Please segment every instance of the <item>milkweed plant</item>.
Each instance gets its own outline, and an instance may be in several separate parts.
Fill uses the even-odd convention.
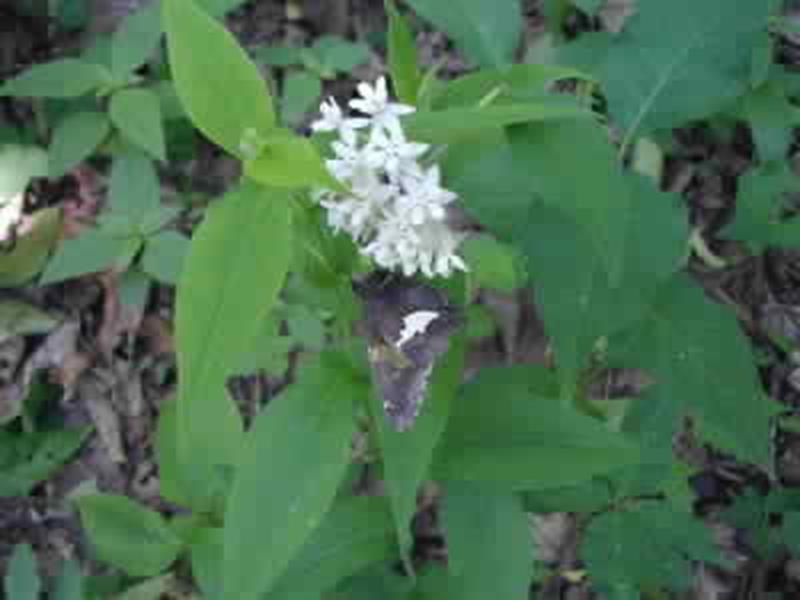
[[[191,125],[242,164],[241,180],[208,208],[193,234],[177,287],[175,326],[179,385],[175,398],[163,406],[157,439],[161,495],[186,511],[171,520],[124,497],[90,493],[75,501],[99,557],[135,577],[154,578],[182,559],[203,597],[236,600],[316,598],[524,598],[547,578],[563,575],[538,559],[530,515],[558,510],[578,514],[584,540],[568,576],[611,598],[657,598],[690,585],[693,564],[726,564],[707,527],[693,512],[687,481],[693,469],[672,454],[672,438],[688,417],[699,439],[771,475],[770,433],[777,405],[762,389],[748,342],[731,310],[709,299],[689,273],[688,263],[712,270],[721,265],[679,194],[662,187],[670,130],[703,119],[743,119],[755,134],[755,174],[784,165],[793,120],[776,124],[755,107],[765,98],[790,106],[787,75],[772,59],[777,9],[768,2],[733,3],[726,0],[641,1],[617,33],[587,33],[567,42],[560,34],[556,2],[544,2],[552,26],[550,51],[532,48],[518,61],[522,21],[520,2],[409,0],[406,13],[387,0],[386,74],[357,84],[352,97],[327,96],[306,133],[282,125],[264,76],[221,22],[206,12],[211,2],[163,0],[150,16],[164,30],[171,84]],[[254,345],[279,334],[265,326],[291,297],[326,315],[323,347],[299,353],[293,380],[247,424],[225,385]],[[504,364],[465,370],[467,351],[487,314],[475,309],[477,291],[490,287],[508,294],[530,289],[549,341],[545,358],[532,364],[509,355]],[[419,64],[410,19],[445,31],[472,69],[451,78]],[[434,495],[448,560],[421,560],[411,529],[423,492]],[[638,397],[613,402],[590,394],[592,376],[614,367],[640,370],[653,380]],[[730,231],[761,232],[754,253],[770,242],[764,212],[744,210]],[[141,85],[100,71],[103,94]],[[25,74],[1,87],[0,94],[34,95]],[[381,485],[367,490],[357,484],[367,466]],[[17,208],[2,207],[3,228]],[[603,3],[573,2],[585,12]]]

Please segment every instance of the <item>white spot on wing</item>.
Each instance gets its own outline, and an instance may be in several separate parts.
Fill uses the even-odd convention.
[[[403,325],[398,339],[395,346],[399,349],[416,335],[424,333],[430,324],[440,316],[440,312],[434,311],[420,310],[408,314],[403,317]]]

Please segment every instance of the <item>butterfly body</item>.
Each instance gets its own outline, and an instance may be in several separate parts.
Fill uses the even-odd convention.
[[[386,418],[399,431],[407,430],[412,426],[424,401],[430,377],[437,358],[446,352],[451,334],[463,322],[460,313],[448,300],[442,291],[409,278],[377,272],[363,281],[354,283],[354,289],[363,301],[365,309],[365,327],[369,346],[368,357],[375,385],[381,397]]]

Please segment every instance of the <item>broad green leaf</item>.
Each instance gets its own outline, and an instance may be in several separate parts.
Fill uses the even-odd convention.
[[[161,282],[171,285],[176,285],[179,280],[185,257],[189,248],[189,240],[176,231],[168,230],[148,238],[142,258],[142,267],[144,271]]]
[[[31,178],[48,176],[48,154],[39,147],[10,144],[9,145],[0,146],[0,202],[4,203],[18,194],[24,192]]]
[[[534,204],[519,237],[518,246],[528,259],[528,269],[531,274],[534,296],[552,340],[559,372],[564,383],[573,384],[588,360],[598,338],[620,330],[641,318],[656,295],[660,284],[676,272],[685,259],[689,234],[686,215],[678,196],[659,192],[646,179],[628,174],[620,183],[633,199],[627,219],[630,227],[624,233],[624,248],[619,279],[616,285],[610,286],[603,262],[583,229],[561,212],[543,204]],[[655,222],[660,223],[657,229],[650,226]]]
[[[555,121],[579,119],[587,119],[592,114],[575,104],[565,101],[550,100],[546,102],[533,102],[513,104],[494,105],[478,108],[455,108],[438,111],[417,111],[403,119],[408,138],[418,141],[436,143],[448,143],[460,141],[485,132],[511,125],[536,121]]]
[[[151,578],[126,588],[124,592],[116,596],[115,600],[160,600],[170,593],[176,587],[175,576],[170,573],[157,577]]]
[[[16,544],[8,564],[4,582],[5,597],[11,600],[38,600],[41,587],[41,582],[37,570],[36,559],[30,544]]]
[[[244,167],[246,176],[265,185],[283,188],[293,188],[313,186],[321,186],[336,189],[339,184],[328,171],[321,156],[312,142],[307,138],[287,133],[281,131],[269,138],[257,156],[245,163]]]
[[[522,20],[521,8],[519,0],[506,0],[500,3],[483,0],[454,0],[448,4],[435,0],[408,0],[408,4],[421,16],[449,35],[464,54],[481,67],[501,67],[510,64],[520,39]]]
[[[136,148],[126,148],[115,154],[111,172],[109,195],[110,206],[112,213],[124,217],[134,223],[139,222],[143,214],[159,206],[161,193],[159,179],[152,159]]]
[[[112,38],[111,47],[111,61],[112,71],[117,78],[122,78],[128,75],[148,60],[158,45],[162,33],[161,20],[161,9],[158,2],[153,2],[140,8],[135,12],[129,15],[115,31]]]
[[[305,71],[289,72],[284,78],[281,99],[281,116],[285,123],[298,123],[310,109],[316,105],[322,92],[322,87],[319,77],[314,74]]]
[[[99,557],[132,576],[145,577],[156,575],[168,567],[176,558],[181,548],[181,542],[172,532],[159,514],[125,497],[108,494],[93,494],[79,497],[76,501],[80,512],[82,522],[90,540]]]
[[[314,596],[326,591],[345,578],[358,572],[371,565],[390,558],[396,554],[393,523],[384,499],[375,497],[353,497],[336,504],[300,550],[267,598],[271,600],[289,600]]]
[[[132,89],[128,88],[117,91],[112,95],[109,107],[109,116],[116,127],[127,140],[146,151],[159,160],[166,160],[164,135],[159,98],[154,92],[144,89]]]
[[[257,418],[252,430],[247,435],[226,509],[223,572],[223,599],[257,600],[274,585],[328,511],[350,460],[350,443],[354,429],[352,401],[366,392],[366,387],[337,366],[318,362],[305,368],[294,383],[280,396],[272,401]]]
[[[240,145],[247,131],[254,131],[259,137],[266,137],[275,124],[275,114],[267,87],[257,68],[234,38],[223,26],[201,10],[190,0],[165,0],[164,5],[163,22],[167,35],[169,61],[177,92],[193,123],[208,137],[233,155],[241,156]]]
[[[415,107],[417,103],[417,96],[422,77],[419,67],[416,46],[414,37],[407,21],[399,12],[393,0],[386,0],[385,8],[389,18],[387,59],[394,93],[401,102]]]
[[[448,551],[448,566],[452,587],[459,587],[461,600],[483,599],[494,597],[512,600],[527,600],[532,573],[533,550],[527,515],[524,511],[519,497],[507,491],[495,491],[479,485],[464,483],[450,483],[446,486],[442,514],[442,521],[446,535]]]
[[[465,340],[461,334],[450,338],[450,347],[445,355],[438,360],[430,379],[425,401],[413,426],[407,431],[398,432],[389,425],[383,413],[382,402],[377,391],[373,391],[370,405],[377,428],[384,469],[385,484],[390,501],[400,549],[404,554],[410,550],[412,541],[410,526],[411,520],[417,509],[416,500],[420,485],[428,476],[435,448],[445,430],[452,400],[458,388],[464,360]]]
[[[638,450],[622,435],[613,433],[600,422],[576,412],[555,397],[551,375],[545,375],[527,367],[487,368],[464,388],[463,394],[454,401],[448,426],[436,452],[433,473],[436,478],[446,481],[482,482],[503,490],[523,490],[542,489],[575,484],[599,474],[639,462]]]
[[[502,69],[485,69],[464,75],[447,82],[438,90],[433,99],[433,108],[442,109],[459,107],[466,108],[475,108],[482,105],[511,104],[523,101],[542,101],[547,99],[552,85],[560,80],[569,79],[587,80],[588,76],[577,69],[557,65],[535,64],[518,64]]]
[[[448,188],[459,194],[460,199],[467,211],[475,216],[483,226],[504,242],[510,242],[524,231],[534,198],[530,178],[527,172],[515,166],[512,151],[503,133],[499,132],[492,137],[481,137],[481,143],[466,143],[449,146],[443,161],[443,175]]]
[[[658,301],[650,310],[645,321],[627,338],[619,339],[619,356],[629,364],[650,370],[658,382],[648,393],[649,418],[642,426],[667,438],[677,427],[680,416],[687,413],[693,416],[699,434],[723,450],[732,452],[742,459],[761,465],[768,465],[770,420],[776,408],[762,391],[748,341],[739,329],[734,315],[711,301],[683,275],[672,277],[658,292]]]
[[[369,47],[363,43],[355,43],[338,36],[330,35],[321,35],[314,43],[312,50],[317,56],[324,70],[333,75],[337,72],[349,73],[356,67],[366,62],[370,56]]]
[[[619,284],[626,250],[625,244],[630,223],[630,213],[634,201],[633,192],[617,162],[615,150],[609,142],[606,131],[592,121],[541,123],[512,128],[510,136],[515,166],[530,178],[535,189],[546,204],[570,215],[583,229],[593,243],[592,255],[599,256],[611,285]]]
[[[0,343],[6,341],[10,338],[21,335],[27,335],[44,334],[54,329],[59,322],[55,317],[25,300],[8,297],[0,302]]]
[[[64,241],[58,248],[54,256],[49,263],[40,280],[41,285],[51,284],[82,275],[101,271],[114,265],[125,266],[130,260],[130,240],[125,238],[111,237],[96,229],[89,229],[81,233],[79,237]]]
[[[752,49],[767,33],[768,2],[731,3],[727,0],[679,0],[672,2],[645,0],[638,3],[636,12],[627,22],[622,32],[614,36],[582,36],[566,48],[581,51],[590,49],[592,63],[590,69],[603,84],[610,112],[629,140],[636,134],[646,134],[656,129],[672,127],[713,114],[746,90],[750,80]]]
[[[33,66],[0,87],[0,96],[33,97],[68,98],[78,97],[111,82],[111,74],[101,66],[80,61],[80,60],[68,58],[48,63]]]
[[[195,581],[206,598],[221,598],[222,586],[222,573],[224,550],[224,530],[220,527],[209,527],[200,533],[191,545],[190,550],[190,555],[192,574]]]
[[[467,238],[461,245],[460,252],[470,267],[470,282],[473,286],[491,288],[511,293],[522,285],[519,263],[520,255],[508,245],[499,242],[486,234]]]
[[[235,464],[241,442],[242,423],[237,408],[226,394],[225,382],[234,363],[250,345],[257,329],[271,308],[284,281],[290,258],[290,200],[287,193],[245,184],[210,207],[203,222],[195,232],[183,269],[176,302],[176,328],[179,381],[178,416],[178,448],[181,464],[192,487],[191,494],[199,502],[207,502],[214,491],[207,481],[219,471],[217,465]]]
[[[50,476],[58,468],[80,447],[88,432],[88,430],[72,430],[48,431],[26,433],[12,433],[4,431],[0,432],[0,497],[27,495],[33,486]]]
[[[30,225],[19,237],[11,250],[4,254],[0,255],[0,287],[14,287],[26,284],[41,271],[46,264],[52,250],[57,243],[62,229],[62,216],[59,207],[49,207],[37,211],[30,216]]]
[[[64,562],[60,572],[56,578],[54,583],[52,595],[52,600],[84,600],[85,597],[83,577],[81,572],[80,565],[77,560],[73,559]]]
[[[178,436],[177,425],[177,401],[171,397],[161,403],[155,441],[155,449],[159,471],[159,493],[163,498],[180,505],[187,506],[191,505],[190,486],[186,479],[186,474],[181,471],[179,461],[177,443]]]
[[[691,514],[674,511],[668,503],[650,501],[638,505],[634,509],[607,513],[592,520],[586,532],[581,554],[586,561],[592,580],[611,585],[626,582],[655,587],[668,585],[677,590],[685,589],[690,581],[692,559],[713,562],[720,562],[719,550],[713,544],[710,528]]]
[[[756,253],[763,251],[767,246],[793,246],[800,243],[800,222],[795,218],[788,220],[781,218],[781,212],[786,206],[787,195],[798,189],[797,177],[786,162],[782,162],[756,168],[744,174],[738,181],[735,216],[732,223],[728,224],[724,230],[726,237],[746,242]]]
[[[92,111],[82,111],[68,115],[54,130],[49,150],[49,174],[51,178],[61,177],[86,158],[90,156],[110,132],[110,124],[108,118],[104,113]]]
[[[397,572],[390,564],[379,564],[351,577],[338,586],[336,592],[327,594],[326,600],[373,600],[377,598],[384,600],[409,600],[409,593],[413,585],[412,579]]]
[[[303,59],[304,48],[292,46],[269,46],[257,49],[254,53],[254,59],[258,62],[269,66],[284,67],[301,64]]]
[[[794,127],[800,124],[800,112],[789,99],[782,85],[774,84],[766,84],[755,90],[751,91],[742,98],[737,113],[749,123],[760,163],[779,162],[785,159],[792,139]]]
[[[609,479],[604,475],[576,485],[526,492],[522,494],[523,505],[526,511],[536,513],[571,512],[590,514],[605,508],[613,503],[614,499],[609,483]]]

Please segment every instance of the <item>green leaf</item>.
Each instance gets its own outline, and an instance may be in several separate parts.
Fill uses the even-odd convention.
[[[520,234],[519,247],[527,257],[536,301],[553,342],[558,370],[565,384],[574,384],[581,368],[585,366],[598,339],[631,325],[642,318],[658,291],[660,285],[679,269],[687,254],[688,222],[679,196],[659,192],[644,178],[629,174],[618,183],[634,199],[627,220],[629,225],[623,239],[624,252],[618,284],[610,286],[602,258],[581,227],[560,211],[543,204],[534,204]],[[660,223],[657,229],[650,226],[655,222]]]
[[[30,544],[17,544],[9,561],[6,575],[4,581],[5,597],[11,600],[38,600],[41,587],[41,582],[37,570],[36,559]]]
[[[118,79],[124,78],[148,60],[158,45],[162,33],[160,7],[158,2],[143,6],[128,16],[114,32],[111,43],[111,61],[112,71]]]
[[[134,223],[138,222],[142,219],[142,215],[160,205],[160,185],[155,167],[151,158],[136,148],[127,148],[115,154],[111,172],[109,194],[110,207],[113,214],[123,217]]]
[[[81,233],[79,237],[64,241],[59,247],[55,255],[49,263],[40,280],[41,285],[51,284],[82,275],[101,271],[115,264],[123,266],[130,261],[129,240],[125,238],[111,237],[96,229],[89,229]]]
[[[247,177],[265,185],[283,188],[295,188],[313,186],[319,186],[337,189],[340,184],[329,173],[322,158],[313,143],[307,138],[279,131],[269,138],[259,154],[254,158],[245,162],[244,169]]]
[[[78,97],[104,85],[110,84],[111,74],[99,65],[86,63],[76,59],[68,58],[34,66],[4,84],[0,89],[0,96],[67,98]]]
[[[177,444],[178,435],[177,426],[177,403],[173,397],[161,403],[156,434],[155,449],[159,471],[159,492],[162,497],[177,504],[187,506],[191,505],[191,497],[188,492],[191,488],[180,468]]]
[[[110,124],[107,116],[103,113],[92,111],[82,111],[69,115],[61,121],[54,131],[49,150],[49,174],[51,178],[60,177],[91,155],[110,132]]]
[[[626,131],[626,141],[636,134],[645,135],[653,130],[672,127],[713,114],[746,90],[750,80],[752,48],[767,34],[767,20],[769,9],[767,2],[732,3],[725,0],[679,0],[674,2],[641,2],[621,33],[614,36],[583,36],[566,48],[589,53],[594,64],[589,69],[603,83],[611,114],[619,126]]]
[[[658,383],[648,391],[646,402],[650,412],[642,427],[652,432],[659,432],[664,439],[671,435],[683,414],[688,413],[695,417],[695,423],[701,435],[724,450],[732,452],[742,459],[761,465],[768,465],[770,420],[776,408],[762,391],[748,342],[739,329],[735,316],[712,302],[683,275],[672,277],[658,292],[658,301],[649,312],[646,321],[626,338],[619,339],[619,357],[652,372]]]
[[[416,106],[418,93],[422,77],[419,67],[415,40],[407,21],[399,12],[392,0],[387,0],[384,5],[389,18],[387,59],[394,93],[401,102],[409,105]]]
[[[176,231],[167,230],[148,238],[142,260],[142,267],[144,271],[161,282],[171,285],[176,285],[179,280],[187,252],[189,248],[189,240]]]
[[[399,574],[391,565],[381,564],[367,569],[343,582],[334,593],[330,593],[326,596],[326,600],[373,600],[377,598],[384,600],[408,600],[410,597],[409,593],[413,585],[411,578]]]
[[[738,179],[735,218],[725,229],[726,237],[745,241],[757,254],[769,246],[794,246],[800,243],[800,222],[795,218],[791,220],[781,219],[781,212],[785,208],[787,195],[798,188],[797,177],[786,162],[762,166],[749,171]]]
[[[557,65],[535,64],[516,64],[504,69],[485,69],[464,75],[447,82],[438,89],[433,99],[433,108],[440,109],[460,107],[465,108],[474,108],[489,102],[493,104],[510,104],[533,100],[540,101],[553,100],[550,87],[557,82],[566,79],[575,79],[586,80],[589,76],[576,69]]]
[[[240,144],[249,130],[264,138],[275,125],[275,114],[266,85],[257,68],[231,34],[216,21],[201,10],[190,0],[169,0],[164,3],[164,24],[167,35],[169,60],[177,92],[193,123],[208,137],[233,155],[241,156]]]
[[[515,165],[530,177],[534,187],[547,205],[563,211],[574,219],[593,243],[593,254],[599,257],[605,269],[610,285],[618,284],[621,278],[631,208],[634,202],[632,188],[627,183],[623,172],[618,166],[615,150],[609,142],[605,130],[592,121],[572,122],[538,123],[512,129],[510,137]],[[580,178],[574,174],[580,164]]]
[[[241,442],[242,423],[237,408],[226,394],[225,382],[235,361],[249,348],[256,331],[274,303],[285,278],[290,258],[290,207],[288,194],[246,184],[210,207],[203,222],[195,233],[184,265],[178,290],[176,312],[177,358],[180,381],[178,404],[178,448],[181,464],[192,487],[190,495],[198,502],[206,502],[215,491],[208,481],[218,472],[216,465],[236,463]]]
[[[631,582],[646,586],[658,587],[668,585],[676,589],[683,589],[689,585],[691,570],[690,560],[720,562],[719,550],[714,546],[709,528],[700,520],[687,513],[674,511],[669,504],[661,502],[643,502],[631,510],[606,513],[592,520],[588,528],[582,546],[582,555],[587,564],[591,576],[594,581],[611,585],[623,582]]]
[[[255,50],[254,59],[258,62],[271,66],[284,67],[301,64],[303,59],[304,48],[300,47],[286,46],[269,46]]]
[[[465,341],[462,335],[456,335],[450,339],[448,352],[438,360],[431,375],[426,399],[412,428],[406,431],[399,432],[389,425],[383,413],[383,407],[379,394],[373,391],[370,406],[377,429],[383,460],[385,483],[391,504],[398,542],[403,553],[410,551],[412,540],[410,526],[411,520],[417,509],[416,501],[420,484],[426,479],[433,460],[434,450],[444,431],[447,423],[451,402],[457,391],[464,361]]]
[[[32,487],[49,476],[58,468],[79,448],[86,436],[88,430],[63,430],[18,434],[4,431],[0,432],[0,497],[27,495]]]
[[[114,124],[131,143],[141,148],[160,160],[165,160],[165,143],[159,98],[154,92],[144,89],[133,89],[129,88],[117,91],[112,95],[109,107],[109,116]]]
[[[62,215],[59,207],[49,207],[35,212],[30,217],[30,226],[27,231],[21,235],[9,252],[0,256],[0,287],[14,287],[26,284],[39,273],[46,263],[52,250],[58,242],[62,229]]]
[[[524,230],[533,201],[530,178],[526,169],[520,169],[514,163],[512,152],[504,134],[498,133],[492,138],[486,135],[481,144],[458,144],[449,146],[443,161],[443,175],[448,187],[458,194],[466,209],[496,236],[504,242],[512,241]]]
[[[59,574],[56,578],[54,583],[52,600],[85,600],[85,595],[83,577],[81,573],[80,566],[77,560],[72,559],[65,561]]]
[[[785,160],[793,134],[793,128],[800,123],[800,113],[787,96],[783,86],[768,84],[750,92],[742,98],[738,112],[741,117],[748,121],[758,153],[758,158],[761,163],[777,162]]]
[[[48,313],[25,300],[10,297],[0,301],[0,342],[4,342],[13,337],[20,335],[44,334],[55,328],[59,321]]]
[[[132,576],[143,577],[153,576],[163,571],[175,560],[181,548],[181,542],[172,532],[159,513],[153,511],[125,497],[108,494],[93,494],[80,497],[76,500],[84,527],[99,557]]]
[[[508,492],[496,491],[475,484],[451,483],[446,486],[442,514],[442,521],[446,534],[448,553],[448,567],[451,577],[451,590],[458,589],[460,594],[451,596],[464,600],[483,599],[491,597],[522,600],[528,597],[528,590],[532,576],[532,538],[530,534],[527,516],[518,497]]]
[[[192,543],[190,549],[190,554],[192,574],[196,583],[206,598],[221,598],[222,582],[222,571],[224,551],[224,533],[222,528],[210,527],[200,532],[197,537]]]
[[[48,176],[48,154],[39,147],[10,144],[0,146],[0,202],[4,203],[25,190],[31,178]]]
[[[310,598],[328,590],[341,580],[362,570],[367,566],[392,557],[396,549],[393,535],[393,523],[384,499],[375,497],[353,497],[336,504],[297,554],[271,593],[267,596],[268,600],[290,600],[296,598]]]
[[[363,43],[354,43],[335,35],[323,35],[318,37],[311,50],[317,55],[324,70],[334,72],[349,73],[356,67],[366,62],[370,55],[368,46]]]
[[[284,79],[281,100],[281,111],[283,120],[291,124],[299,122],[304,116],[318,101],[322,92],[322,87],[319,77],[312,73],[304,71],[288,73]]]
[[[351,402],[367,390],[352,379],[337,366],[315,363],[301,372],[299,379],[269,405],[257,418],[252,430],[248,433],[226,509],[223,577],[224,599],[256,600],[273,587],[292,559],[322,520],[332,502],[350,459],[350,443],[354,428]]]
[[[531,102],[523,104],[508,104],[475,108],[456,108],[437,111],[418,111],[402,119],[409,138],[418,141],[436,143],[450,143],[460,141],[485,132],[515,124],[537,121],[545,121],[573,119],[585,119],[591,116],[589,112],[572,103],[554,100],[547,102]]]
[[[421,16],[449,35],[464,54],[481,67],[502,67],[512,62],[513,55],[520,41],[522,18],[519,0],[506,0],[500,4],[483,0],[455,0],[451,3],[443,3],[436,0],[408,0],[408,4]]]
[[[575,484],[596,475],[638,462],[638,451],[625,437],[613,433],[601,423],[569,408],[556,398],[551,374],[534,371],[527,367],[487,368],[465,387],[462,395],[454,402],[448,427],[437,449],[433,470],[434,477],[446,481],[484,482],[502,490],[525,490],[549,488]]]
[[[506,292],[512,292],[521,286],[520,268],[518,268],[519,256],[510,246],[499,242],[494,238],[487,235],[479,235],[467,238],[460,247],[460,253],[470,267],[470,283],[476,287],[492,288]]]

